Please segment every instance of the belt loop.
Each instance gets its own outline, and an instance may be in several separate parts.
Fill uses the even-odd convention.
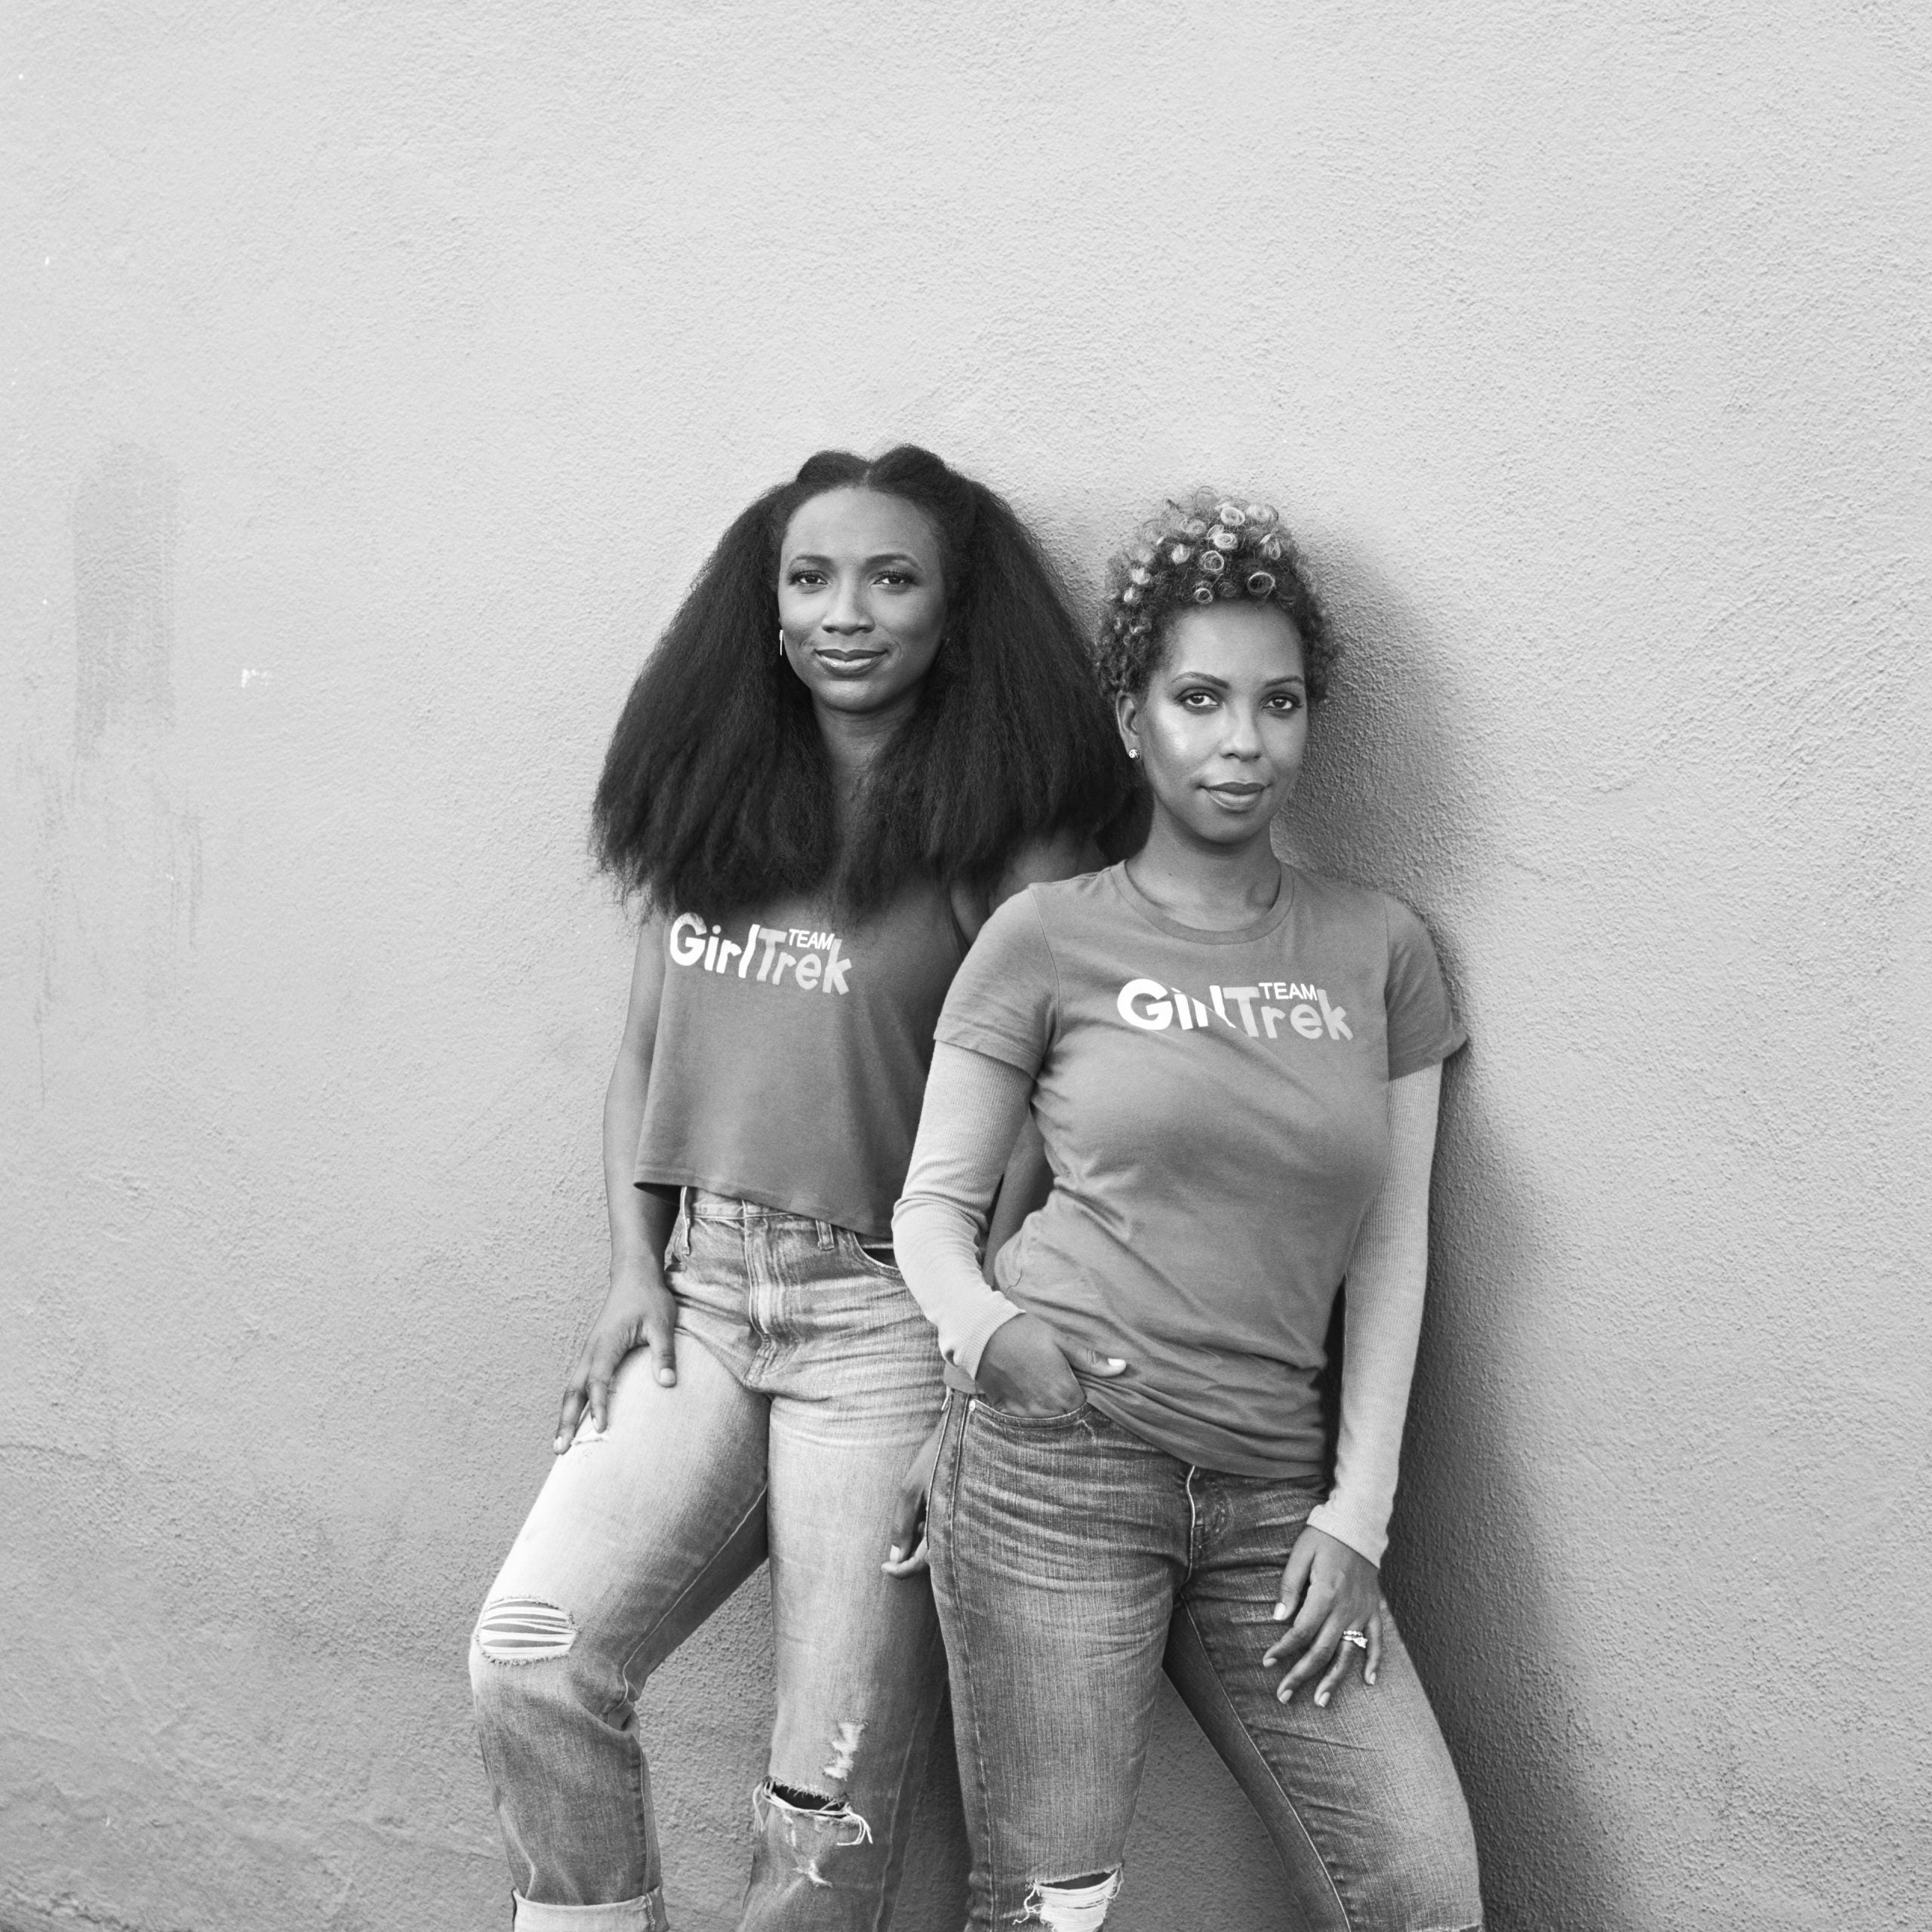
[[[816,1220],[815,1223],[817,1235],[817,1246],[820,1251],[832,1250],[836,1244],[835,1229],[832,1224],[823,1220]]]

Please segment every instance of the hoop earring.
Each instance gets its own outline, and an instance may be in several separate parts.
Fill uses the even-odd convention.
[[[782,659],[786,654],[786,642],[784,632],[781,623],[777,632],[777,644],[779,654]]]

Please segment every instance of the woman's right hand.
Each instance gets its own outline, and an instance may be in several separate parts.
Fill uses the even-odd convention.
[[[614,1269],[607,1300],[580,1346],[563,1396],[552,1451],[560,1455],[569,1448],[586,1409],[595,1431],[601,1434],[607,1426],[610,1386],[620,1364],[635,1348],[648,1347],[657,1358],[656,1380],[661,1386],[672,1386],[676,1381],[675,1352],[675,1301],[658,1269],[644,1263]]]
[[[1107,1357],[1065,1338],[1045,1320],[1023,1312],[1002,1323],[986,1343],[975,1376],[983,1392],[996,1408],[1017,1415],[1038,1418],[1067,1414],[1083,1406],[1085,1395],[1075,1372],[1109,1379],[1123,1374],[1128,1364],[1121,1358]]]

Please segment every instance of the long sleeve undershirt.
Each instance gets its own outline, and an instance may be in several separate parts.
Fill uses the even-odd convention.
[[[1389,1086],[1389,1159],[1383,1183],[1364,1219],[1348,1269],[1341,1418],[1335,1484],[1309,1521],[1378,1564],[1386,1547],[1426,1285],[1429,1186],[1440,1084],[1440,1066],[1430,1065]],[[973,1375],[990,1335],[1021,1310],[984,1281],[978,1262],[991,1200],[1030,1100],[1029,1075],[991,1057],[943,1044],[936,1047],[910,1168],[893,1221],[897,1260],[912,1293],[935,1328],[944,1358]]]

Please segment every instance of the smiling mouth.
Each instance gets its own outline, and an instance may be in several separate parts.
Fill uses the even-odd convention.
[[[1258,783],[1240,782],[1208,786],[1204,788],[1211,795],[1229,802],[1246,803],[1259,796],[1267,789]]]
[[[846,649],[818,646],[813,648],[812,655],[828,669],[835,672],[854,673],[867,669],[882,659],[886,654],[881,649]]]

